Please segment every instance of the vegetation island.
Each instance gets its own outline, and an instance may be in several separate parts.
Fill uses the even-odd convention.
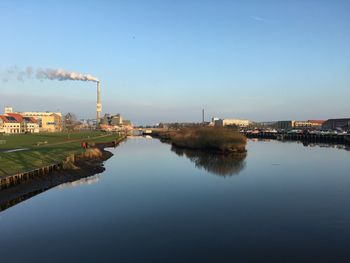
[[[193,128],[186,128],[175,130],[153,132],[152,135],[159,138],[163,141],[168,141],[173,145],[178,147],[197,150],[202,150],[221,153],[246,153],[246,148],[247,138],[239,132],[229,128],[221,127],[195,127]]]

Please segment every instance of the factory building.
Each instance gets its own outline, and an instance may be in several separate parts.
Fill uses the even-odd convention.
[[[277,121],[276,124],[276,128],[282,130],[289,130],[294,128],[294,125],[295,121],[291,120],[288,120],[284,121]]]
[[[276,128],[279,129],[283,130],[300,129],[320,129],[325,121],[321,120],[314,120],[300,121],[292,120],[288,120],[286,121],[277,121],[276,124]]]
[[[119,114],[113,115],[109,114],[105,114],[103,118],[101,118],[100,123],[100,129],[104,131],[114,131],[131,130],[133,127],[131,121],[127,120],[123,120],[122,116]]]
[[[318,129],[322,127],[322,126],[325,122],[325,120],[308,120],[309,124],[310,122],[311,127]]]
[[[215,119],[214,122],[214,126],[219,127],[232,126],[236,126],[242,128],[244,128],[249,126],[253,123],[249,120],[235,119]]]
[[[322,128],[326,130],[335,129],[343,129],[345,130],[350,129],[350,118],[343,118],[339,119],[329,119],[323,123]]]
[[[123,120],[120,114],[116,114],[118,115],[114,115],[111,117],[110,124],[113,125],[123,125]]]

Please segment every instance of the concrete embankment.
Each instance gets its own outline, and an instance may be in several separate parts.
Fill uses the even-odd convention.
[[[54,162],[52,164],[48,165],[32,170],[12,175],[9,175],[5,177],[0,179],[0,190],[15,186],[21,184],[26,184],[32,180],[38,178],[46,178],[51,179],[53,174],[64,174],[68,175],[69,170],[69,175],[74,174],[77,178],[82,177],[90,176],[96,173],[101,172],[102,164],[105,160],[109,159],[113,154],[103,149],[109,147],[115,147],[122,141],[127,138],[124,136],[119,138],[114,141],[106,143],[98,143],[92,148],[87,149],[84,153],[74,155],[72,154],[66,158],[66,160]]]

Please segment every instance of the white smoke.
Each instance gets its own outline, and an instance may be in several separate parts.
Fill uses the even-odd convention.
[[[99,79],[89,74],[85,74],[76,72],[68,71],[61,69],[50,69],[50,68],[34,70],[31,66],[23,70],[16,66],[11,68],[6,71],[6,75],[3,79],[3,81],[8,81],[10,78],[10,76],[14,76],[17,80],[22,81],[35,77],[37,79],[42,80],[46,79],[62,81],[67,80],[86,81],[99,82]]]
[[[57,80],[62,81],[67,80],[88,81],[99,82],[98,78],[95,77],[89,74],[85,74],[81,73],[66,71],[62,69],[38,69],[36,73],[36,78],[41,80],[44,79]]]
[[[33,69],[31,67],[27,67],[27,68],[23,70],[16,66],[7,69],[5,78],[4,76],[2,81],[7,82],[10,78],[11,80],[11,76],[15,76],[16,80],[20,81],[24,81],[27,78],[31,78],[33,73]]]

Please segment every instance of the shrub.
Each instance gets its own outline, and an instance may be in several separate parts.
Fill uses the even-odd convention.
[[[175,146],[188,148],[195,149],[204,149],[223,152],[245,152],[246,138],[245,136],[236,131],[229,129],[223,128],[199,127],[201,128],[186,128],[175,132],[169,133],[170,140]]]

